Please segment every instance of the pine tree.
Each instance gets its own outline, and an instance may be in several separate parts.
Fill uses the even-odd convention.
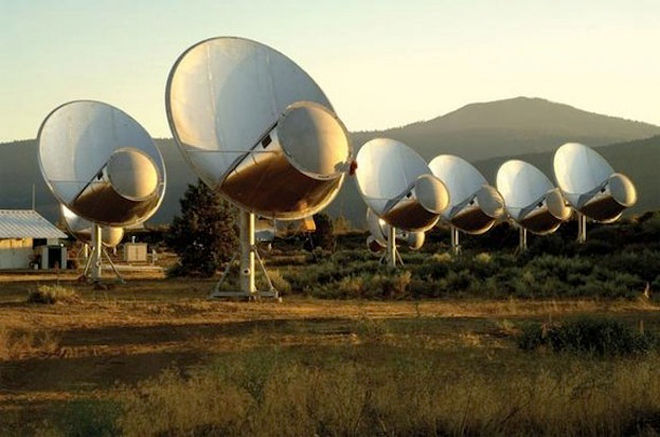
[[[312,235],[312,240],[315,247],[319,247],[324,250],[333,251],[335,250],[336,242],[334,231],[333,222],[327,214],[324,213],[314,214],[313,218],[316,226],[316,230]]]
[[[238,229],[235,222],[236,210],[229,202],[223,199],[199,179],[197,185],[190,185],[180,201],[181,207],[181,215],[174,218],[166,239],[168,246],[176,252],[179,257],[179,264],[169,272],[175,276],[200,276],[209,277],[213,275],[223,262],[229,261],[237,249],[238,241]]]

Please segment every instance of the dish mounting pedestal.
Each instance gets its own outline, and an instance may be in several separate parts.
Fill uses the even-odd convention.
[[[586,242],[587,238],[587,217],[583,214],[579,212],[577,212],[578,228],[578,232],[577,241],[581,244]]]
[[[125,283],[123,278],[118,271],[104,247],[102,241],[102,228],[97,224],[93,224],[92,229],[91,253],[87,258],[86,264],[81,277],[88,279],[87,280],[92,283],[100,283],[102,278],[103,264],[103,257],[105,257],[116,277],[118,282]]]
[[[209,298],[240,297],[245,297],[249,299],[258,299],[262,297],[271,297],[276,299],[280,299],[278,290],[276,290],[269,277],[264,264],[258,252],[255,242],[255,214],[242,210],[240,211],[240,250],[238,254],[234,254],[224,271]],[[239,290],[221,290],[222,285],[229,276],[231,267],[236,259],[237,255],[240,257]],[[269,288],[264,291],[257,290],[255,279],[255,259],[258,263],[260,268],[263,273]]]
[[[450,226],[451,240],[451,246],[452,254],[457,256],[460,252],[460,233],[459,229],[454,226]]]

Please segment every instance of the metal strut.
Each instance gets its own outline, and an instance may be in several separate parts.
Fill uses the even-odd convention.
[[[578,243],[585,243],[587,239],[587,217],[583,214],[579,212],[577,212],[578,226],[578,234],[577,239]]]
[[[458,255],[460,252],[460,236],[459,232],[460,232],[456,227],[452,226],[450,226],[451,238],[451,248],[453,255]]]
[[[246,297],[250,299],[258,299],[261,297],[271,297],[279,299],[279,292],[275,288],[268,275],[266,268],[255,244],[255,214],[245,211],[240,211],[240,248],[239,253],[235,253],[227,265],[220,279],[209,296],[209,298],[236,297]],[[229,275],[231,267],[238,256],[240,264],[239,283],[239,290],[233,290],[225,291],[221,290],[221,286],[227,279]],[[258,262],[259,266],[265,277],[269,288],[268,290],[257,290],[255,280],[255,260]]]
[[[518,252],[521,253],[525,252],[527,249],[527,229],[521,226],[519,228],[519,241]]]
[[[388,231],[387,247],[386,258],[386,264],[392,267],[395,267],[397,262],[397,253],[398,255],[396,244],[396,228],[390,225]]]

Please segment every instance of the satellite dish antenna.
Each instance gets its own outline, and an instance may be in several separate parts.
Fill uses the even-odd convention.
[[[85,264],[82,277],[87,277],[92,263],[93,257],[89,256],[88,249],[89,245],[92,244],[94,228],[94,223],[84,219],[74,213],[64,205],[60,205],[61,215],[68,230],[75,238],[84,244]],[[124,236],[124,229],[120,227],[100,226],[101,230],[101,242],[104,250],[110,248],[115,248],[122,240]],[[119,279],[120,277],[119,273],[109,257],[107,257],[108,263]]]
[[[497,173],[496,181],[497,189],[504,199],[506,211],[511,220],[518,225],[520,232],[520,239],[519,250],[524,251],[527,246],[527,230],[535,234],[543,235],[554,232],[560,225],[564,221],[570,217],[570,209],[566,205],[562,194],[538,168],[526,162],[519,160],[509,160],[500,166]]]
[[[127,114],[115,107],[96,101],[72,101],[55,108],[43,121],[38,134],[38,160],[44,180],[58,201],[73,214],[92,223],[91,239],[93,248],[90,279],[95,282],[100,280],[103,251],[103,227],[123,227],[142,223],[154,214],[162,201],[165,189],[165,169],[162,157],[146,130]]]
[[[212,296],[278,296],[272,285],[267,293],[257,292],[254,282],[254,265],[255,255],[266,274],[254,243],[254,215],[282,220],[294,220],[308,217],[326,207],[338,193],[352,159],[352,150],[346,128],[335,114],[329,101],[318,85],[296,64],[278,51],[254,41],[232,37],[220,37],[202,41],[187,49],[177,60],[171,70],[166,87],[166,107],[170,128],[186,160],[203,181],[241,209],[241,288],[240,292],[220,293],[218,284]]]
[[[60,205],[61,213],[64,222],[69,232],[78,240],[86,244],[91,243],[94,224],[91,222],[79,216],[74,213],[64,205]],[[122,241],[124,234],[124,229],[120,227],[101,226],[101,242],[104,248],[114,248]]]
[[[391,226],[387,224],[384,220],[378,217],[371,209],[367,208],[366,219],[370,233],[367,239],[367,246],[370,251],[376,253],[381,252],[388,247],[388,240]],[[398,243],[407,245],[412,250],[418,250],[422,247],[425,240],[425,233],[408,231],[397,229],[395,232],[395,238]],[[402,263],[402,261],[397,251],[398,260]],[[381,262],[385,259],[382,257]]]
[[[368,208],[378,217],[389,225],[387,260],[389,265],[396,266],[396,229],[412,232],[424,232],[434,226],[449,203],[449,194],[443,182],[432,174],[426,162],[413,150],[403,143],[391,139],[379,138],[366,142],[357,154],[355,175],[359,191]]]
[[[586,242],[586,221],[587,217],[599,222],[610,223],[620,218],[623,210],[634,205],[638,199],[635,187],[631,180],[625,175],[615,172],[608,162],[596,151],[584,145],[577,143],[566,143],[555,151],[553,163],[555,178],[568,203],[577,211],[579,225],[578,236],[578,242]]]
[[[438,178],[443,181],[449,192],[451,201],[449,206],[445,209],[441,216],[444,221],[451,225],[452,249],[455,254],[459,252],[459,231],[477,235],[487,232],[497,220],[504,216],[505,211],[503,198],[497,190],[491,186],[479,171],[471,164],[458,156],[450,155],[439,155],[430,162],[429,166],[433,174]]]

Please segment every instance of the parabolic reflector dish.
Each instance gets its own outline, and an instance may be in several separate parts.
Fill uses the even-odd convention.
[[[555,152],[553,164],[555,176],[559,187],[570,204],[579,212],[595,220],[606,222],[610,222],[619,218],[623,210],[635,204],[637,199],[635,186],[625,175],[616,173],[607,161],[593,149],[578,143],[566,143]]]
[[[496,220],[504,215],[504,201],[496,189],[489,185],[485,178],[473,165],[461,158],[453,155],[439,155],[430,162],[429,166],[434,176],[443,181],[449,192],[451,202],[442,214],[443,219],[462,231],[473,234],[482,234],[492,227]]]
[[[100,225],[120,227],[144,222],[156,211],[162,200],[165,188],[165,169],[162,157],[146,130],[127,114],[109,104],[93,101],[73,101],[58,107],[49,114],[41,125],[38,136],[38,158],[43,177],[57,199],[76,215]]]
[[[439,216],[449,204],[449,194],[443,182],[431,174],[431,170],[421,156],[401,142],[389,139],[379,138],[364,143],[357,156],[357,167],[355,174],[359,190],[366,204],[376,215],[395,228],[411,231],[426,231],[437,223]]]
[[[87,244],[91,244],[92,242],[93,223],[80,217],[74,213],[64,205],[60,205],[61,210],[61,214],[64,220],[66,226],[70,233],[77,239]],[[117,246],[122,241],[124,234],[124,230],[120,227],[113,227],[103,226],[101,229],[101,237],[103,246],[110,248]]]
[[[566,205],[559,189],[555,188],[547,177],[536,167],[526,162],[518,160],[510,160],[501,165],[497,173],[496,185],[504,200],[506,210],[510,217],[524,228],[536,234],[545,234],[553,232],[560,226],[561,222],[566,220],[570,217],[571,211]]]
[[[370,233],[367,239],[367,245],[370,250],[374,252],[384,250],[387,246],[387,242],[390,226],[384,220],[380,218],[369,208],[367,208],[366,219]],[[397,242],[401,244],[406,244],[411,250],[418,250],[423,246],[425,239],[425,232],[415,232],[396,229],[395,237]]]
[[[262,216],[286,220],[300,219],[312,215],[327,205],[338,192],[352,158],[352,151],[346,129],[334,113],[328,99],[312,78],[290,59],[268,46],[243,38],[221,37],[203,41],[186,50],[175,63],[170,73],[166,91],[166,107],[170,126],[177,143],[193,169],[205,182],[245,210]]]

